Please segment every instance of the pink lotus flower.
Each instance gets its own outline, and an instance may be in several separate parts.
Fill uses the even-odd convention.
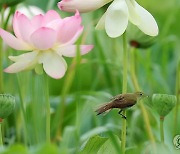
[[[69,17],[62,19],[56,11],[50,10],[44,15],[40,14],[35,16],[31,19],[29,19],[23,14],[17,11],[14,16],[13,23],[13,27],[15,36],[8,32],[0,28],[0,35],[5,42],[11,47],[17,50],[31,51],[18,56],[9,56],[9,59],[15,62],[3,71],[10,73],[16,73],[25,70],[29,69],[33,69],[42,64],[44,70],[47,74],[53,78],[58,79],[64,76],[65,72],[66,72],[67,66],[66,62],[63,57],[64,56],[68,57],[72,57],[76,56],[76,52],[77,46],[74,44],[82,33],[83,31],[83,26],[81,26],[81,19],[80,15],[78,11],[76,12],[75,16]],[[93,45],[80,45],[80,49],[81,55],[88,53],[93,47]]]

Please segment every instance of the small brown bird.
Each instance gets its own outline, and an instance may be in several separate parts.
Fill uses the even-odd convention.
[[[139,99],[146,97],[149,97],[142,92],[134,92],[136,93],[131,93],[121,94],[114,97],[112,99],[110,102],[104,105],[96,110],[97,114],[98,115],[99,115],[114,108],[117,108],[121,110],[118,112],[122,117],[126,119],[126,115],[125,117],[121,112],[127,108],[131,107],[135,105]]]

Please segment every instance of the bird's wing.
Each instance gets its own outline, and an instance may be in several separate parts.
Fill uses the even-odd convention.
[[[124,98],[125,97],[121,94],[117,95],[111,98],[111,101],[120,100]]]
[[[125,100],[125,98],[122,94],[120,95],[115,96],[113,100],[111,101],[116,102],[123,103]]]
[[[113,107],[118,108],[125,108],[133,106],[135,103],[136,102],[132,99],[127,99],[129,100],[125,99],[125,97],[123,95],[121,96],[120,97],[113,100]]]

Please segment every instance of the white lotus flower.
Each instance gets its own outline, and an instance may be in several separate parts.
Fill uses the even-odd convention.
[[[110,5],[107,10],[98,23],[96,27],[96,29],[101,29],[105,28],[106,32],[107,33],[109,37],[115,38],[120,36],[124,33],[127,28],[129,20],[132,24],[133,24],[137,26],[141,31],[150,36],[155,36],[159,34],[158,26],[153,16],[146,10],[141,6],[134,0],[114,0]],[[59,3],[59,8],[65,11],[72,11],[76,8],[77,9],[81,12],[85,12],[90,11],[90,9],[87,4],[92,3],[91,2],[91,0],[64,0],[63,1]],[[85,5],[76,5],[81,1],[83,2],[81,3]],[[108,2],[106,0],[106,3],[104,1],[104,5]],[[70,7],[74,9],[72,9],[68,8]],[[94,0],[94,4],[95,6],[95,2]],[[98,4],[97,2],[97,6],[99,6]],[[71,5],[68,4],[71,3]],[[102,3],[101,6],[103,6]],[[87,11],[84,10],[87,9]]]

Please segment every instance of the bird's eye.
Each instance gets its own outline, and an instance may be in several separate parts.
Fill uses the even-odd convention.
[[[144,94],[140,93],[141,96]]]

